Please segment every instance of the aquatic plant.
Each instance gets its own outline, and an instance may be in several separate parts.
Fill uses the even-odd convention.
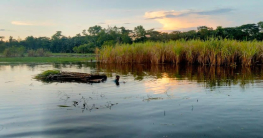
[[[182,63],[195,64],[199,64],[203,65],[208,64],[212,66],[219,65],[225,65],[232,66],[238,64],[246,66],[250,66],[254,64],[262,63],[263,49],[263,41],[241,41],[224,39],[211,38],[205,41],[201,40],[181,40],[165,42],[150,42],[129,44],[125,44],[113,46],[105,46],[100,49],[98,53],[97,60],[102,63],[116,63],[120,64],[127,63],[148,63],[152,64],[173,63],[177,64]]]
[[[48,70],[46,71],[45,71],[41,73],[36,76],[35,75],[35,79],[41,80],[46,78],[50,75],[53,75],[60,74],[60,71],[58,70]]]

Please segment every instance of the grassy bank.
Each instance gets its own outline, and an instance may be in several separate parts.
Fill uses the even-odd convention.
[[[249,66],[255,64],[262,63],[263,49],[263,42],[259,41],[244,41],[228,40],[226,39],[222,40],[214,39],[210,39],[206,41],[198,40],[192,40],[186,41],[184,40],[172,41],[165,43],[159,42],[155,42],[137,43],[130,45],[119,45],[114,47],[110,46],[106,46],[99,50],[97,60],[104,63],[149,63],[153,64],[168,63],[174,63],[178,64],[180,63],[197,64],[206,65],[204,64],[215,65],[227,65],[234,66],[237,64],[241,64],[245,66]]]
[[[10,57],[12,58],[1,57],[0,60],[0,62],[13,62],[20,63],[18,62],[27,63],[53,63],[70,62],[90,62],[91,58],[93,60],[96,58],[94,57]]]

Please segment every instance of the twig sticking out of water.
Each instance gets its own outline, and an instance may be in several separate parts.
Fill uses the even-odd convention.
[[[78,102],[77,101],[73,101],[73,105],[76,107],[77,104],[78,106]]]
[[[168,98],[171,98],[171,95],[168,94],[168,90],[171,88],[169,87],[164,93],[166,94]]]
[[[65,92],[58,91],[58,96],[60,96],[60,100],[64,100],[64,101],[67,101],[70,97]],[[62,95],[63,93],[64,95]],[[61,95],[62,95],[62,96]]]
[[[164,98],[158,97],[153,97],[149,95],[147,95],[147,99],[144,99],[144,97],[143,97],[143,101],[147,101],[156,100],[162,100]]]

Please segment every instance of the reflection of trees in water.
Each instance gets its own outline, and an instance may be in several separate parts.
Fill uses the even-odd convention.
[[[27,67],[31,70],[35,70],[39,65],[51,65],[55,68],[60,69],[67,67],[68,68],[84,68],[88,67],[99,72],[105,72],[107,76],[112,77],[113,73],[117,73],[123,75],[129,75],[133,76],[137,80],[142,80],[150,76],[158,78],[164,78],[164,73],[168,78],[172,78],[178,80],[185,80],[197,82],[202,83],[207,87],[211,87],[212,88],[216,86],[228,86],[240,84],[243,88],[246,84],[253,83],[257,80],[263,80],[263,75],[262,66],[243,67],[239,66],[235,67],[211,66],[177,65],[171,65],[167,64],[159,65],[135,64],[134,65],[128,64],[103,64],[91,62],[83,63],[51,63],[47,64],[27,63],[29,64],[21,63],[12,64],[8,63],[2,63],[0,66],[0,70],[4,70],[8,64],[10,66],[11,70],[15,70],[15,67],[19,66],[19,67],[23,66]]]
[[[93,69],[97,68],[96,67],[96,63],[92,62],[80,62],[72,63],[68,62],[64,62],[62,63],[4,63],[0,64],[0,68],[3,67],[10,66],[11,69],[14,69],[16,67],[23,67],[25,66],[29,68],[27,69],[33,70],[40,65],[51,65],[55,68],[60,69],[68,67],[72,68],[70,67],[72,67],[80,69],[85,67],[89,67]]]
[[[89,67],[94,69],[96,67],[96,63],[92,62],[78,62],[72,63],[68,62],[65,62],[61,63],[52,63],[53,67],[59,69],[65,68],[67,67],[71,68],[72,67],[80,69],[84,67]]]
[[[165,73],[167,78],[172,78],[178,80],[182,80],[195,81],[199,83],[203,83],[207,87],[212,88],[216,86],[228,86],[240,84],[241,87],[243,87],[247,84],[252,83],[256,80],[261,80],[263,72],[261,66],[245,67],[232,67],[214,66],[210,66],[178,65],[170,65],[166,64],[162,65],[149,65],[141,64],[137,65],[123,64],[97,64],[98,71],[104,71],[110,77],[112,73],[116,73],[124,75],[132,75],[137,80],[142,80],[149,76],[153,76],[157,78],[163,78]]]

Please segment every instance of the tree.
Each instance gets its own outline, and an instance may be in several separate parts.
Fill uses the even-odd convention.
[[[3,40],[5,37],[4,36],[0,36],[0,41],[4,41]]]
[[[144,28],[142,27],[144,26],[139,25],[141,26],[138,26],[134,28],[134,32],[136,36],[137,37],[142,38],[140,37],[145,37],[146,32]]]
[[[61,39],[65,36],[63,36],[61,31],[57,31],[51,38],[51,47],[50,45],[51,49],[49,49],[53,52],[61,52],[65,50],[63,47],[63,45]]]
[[[180,31],[172,31],[169,35],[171,40],[179,40],[181,37],[182,32]]]
[[[100,31],[101,33],[102,27],[100,26],[94,25],[96,26],[90,27],[89,27],[88,31],[90,35],[98,35],[99,33]]]
[[[31,49],[36,50],[37,49],[36,45],[36,41],[34,37],[32,36],[27,36],[29,37],[26,37],[24,42],[25,42],[26,47],[27,45],[27,49]]]
[[[255,24],[246,24],[239,27],[239,29],[243,32],[244,32],[247,38],[247,39],[251,40],[256,39],[259,32],[259,29],[257,25]]]
[[[216,37],[220,37],[224,38],[225,37],[224,34],[224,30],[222,26],[218,26],[215,31],[215,33]]]
[[[11,47],[12,46],[13,38],[11,35],[9,38],[9,46]]]
[[[261,33],[263,32],[263,21],[259,21],[261,22],[258,22],[258,27]]]
[[[114,45],[123,43],[128,44],[139,42],[152,41],[156,41],[163,42],[171,40],[176,40],[183,39],[187,40],[196,39],[201,39],[205,41],[210,37],[223,38],[238,40],[245,40],[249,41],[256,40],[263,40],[263,21],[256,24],[246,24],[241,26],[233,27],[224,27],[218,26],[215,31],[212,27],[202,26],[198,27],[197,30],[192,30],[185,32],[178,31],[174,31],[170,33],[165,33],[157,31],[153,29],[145,30],[141,25],[134,28],[134,30],[130,30],[123,27],[112,27],[104,28],[96,25],[75,35],[76,36],[70,37],[64,36],[61,31],[57,31],[55,34],[50,37],[40,37],[28,36],[24,40],[14,39],[11,35],[6,43],[3,41],[4,37],[0,35],[0,52],[7,49],[12,47],[17,48],[21,46],[24,46],[26,50],[34,50],[42,48],[54,52],[82,52],[80,53],[90,52],[94,51],[95,48],[99,48],[103,45]]]
[[[201,26],[197,28],[198,34],[198,36],[201,37],[199,38],[204,40],[210,37],[212,37],[213,33],[213,29],[214,28],[205,26]]]
[[[120,27],[119,29],[121,30],[121,34],[127,34],[127,35],[133,31],[128,29],[127,29],[124,27]]]
[[[62,31],[57,31],[52,37],[53,41],[54,40],[60,39],[63,35],[62,36]]]

